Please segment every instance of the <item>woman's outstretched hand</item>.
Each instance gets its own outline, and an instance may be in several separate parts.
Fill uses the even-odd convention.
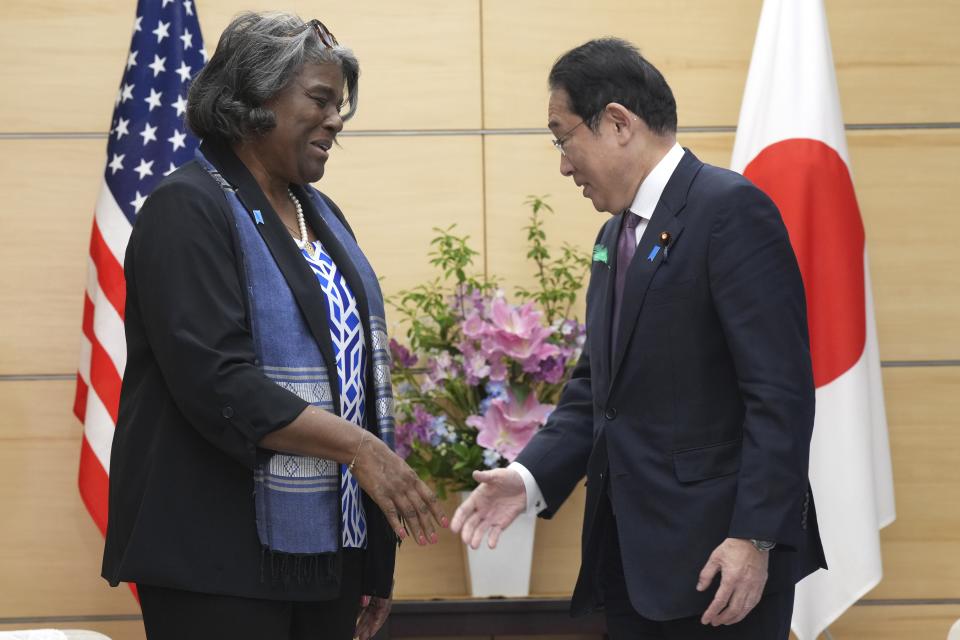
[[[359,447],[352,473],[362,488],[382,510],[391,526],[401,539],[405,539],[408,533],[419,545],[434,544],[438,541],[437,527],[445,528],[449,526],[449,521],[444,513],[436,493],[421,480],[409,465],[381,441],[375,438],[366,438],[365,442]]]

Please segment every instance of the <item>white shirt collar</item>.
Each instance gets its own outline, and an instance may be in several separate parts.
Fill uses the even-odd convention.
[[[642,182],[629,210],[648,221],[651,217],[670,178],[682,159],[685,153],[677,142],[656,165]]]

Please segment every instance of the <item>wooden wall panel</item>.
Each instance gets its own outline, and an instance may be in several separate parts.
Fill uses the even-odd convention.
[[[6,85],[18,89],[6,91],[0,109],[0,127],[4,131],[106,131],[110,126],[110,118],[126,61],[134,19],[134,2],[104,2],[100,0],[79,0],[67,2],[35,2],[31,0],[5,0],[0,7],[0,76]]]
[[[399,599],[420,599],[424,598],[465,597],[468,591],[465,575],[465,553],[460,539],[447,530],[442,530],[439,534],[439,542],[435,545],[421,547],[411,542],[402,544],[398,553],[395,577],[395,596]],[[458,496],[452,494],[444,503],[445,514],[451,519],[460,501]]]
[[[632,40],[664,74],[677,96],[680,125],[735,125],[761,7],[760,0],[741,0],[719,3],[710,0],[630,2],[603,0],[585,5],[575,0],[533,0],[521,3],[504,0],[484,0],[483,7],[484,48],[485,123],[486,127],[545,127],[546,79],[553,61],[565,51],[591,38],[612,35]],[[947,0],[931,0],[907,4],[894,0],[837,0],[826,2],[845,117],[848,122],[939,122],[960,120],[960,41],[955,36],[960,6]]]
[[[960,483],[960,467],[957,463],[960,441],[960,367],[938,367],[934,368],[888,368],[883,371],[894,477],[897,518],[881,535],[885,579],[867,597],[884,599],[960,598],[960,514],[956,496]]]
[[[960,359],[960,254],[956,251],[960,229],[954,177],[960,173],[960,131],[902,132],[856,132],[849,136],[852,169],[867,235],[882,357],[889,360]]]
[[[0,239],[0,374],[65,373],[76,371],[90,229],[105,157],[103,140],[0,140],[0,190],[7,200],[0,217],[5,232]],[[428,137],[344,138],[334,152],[326,176],[318,186],[328,192],[343,209],[374,267],[384,276],[383,287],[388,294],[423,281],[431,274],[427,254],[432,227],[457,223],[459,232],[471,235],[476,249],[483,252],[481,144],[479,138],[462,136]]]
[[[663,72],[677,97],[679,121],[683,125],[734,124],[736,120],[761,2],[754,0],[719,3],[703,0],[688,2],[657,0],[646,2],[624,2],[616,0],[602,0],[585,5],[574,0],[535,0],[519,3],[508,0],[484,0],[484,123],[489,128],[546,126],[547,75],[556,58],[569,49],[592,38],[609,35],[621,37],[637,44],[646,57]]]
[[[845,121],[857,123],[953,122],[960,120],[960,40],[956,36],[960,20],[960,6],[952,0],[924,0],[906,3],[895,0],[825,0],[835,62]]]
[[[361,105],[354,126],[370,129],[466,128],[480,126],[479,12],[477,3],[425,0],[397,3],[386,0],[347,4],[326,3],[321,7],[304,0],[293,0],[282,7],[306,18],[321,17],[345,45],[353,48],[361,64]],[[106,131],[110,116],[128,52],[136,3],[81,0],[66,2],[36,2],[32,0],[4,0],[0,12],[0,78],[9,88],[0,107],[0,128],[4,131]],[[264,0],[240,3],[233,0],[209,0],[196,3],[207,50],[212,54],[222,31],[233,15],[243,10],[277,10],[277,4]]]
[[[0,446],[0,502],[3,506],[3,525],[0,529],[0,563],[3,588],[0,597],[0,618],[42,616],[136,614],[139,610],[129,591],[124,588],[113,589],[99,577],[104,540],[83,507],[77,488],[81,428],[70,412],[74,384],[67,381],[45,382],[0,382]]]
[[[561,507],[559,512],[550,520],[538,519],[537,526],[531,578],[531,593],[538,595],[559,596],[572,594],[579,570],[581,555],[581,534],[586,493],[585,486],[582,482]]]
[[[77,369],[88,251],[94,211],[106,160],[104,140],[0,140],[0,188],[5,204],[0,214],[0,223],[4,230],[0,239],[0,374],[68,373]]]
[[[960,338],[955,329],[960,323],[960,255],[953,248],[960,230],[960,218],[950,213],[953,176],[960,172],[960,133],[948,131],[853,131],[848,134],[852,171],[867,235],[881,355],[886,360],[953,359],[960,357]],[[548,194],[557,214],[546,217],[547,238],[558,245],[566,241],[588,251],[608,214],[597,213],[572,182],[559,174],[559,156],[549,143],[549,135],[488,137],[486,142],[487,190],[487,219],[490,271],[504,277],[507,282],[531,284],[533,275],[525,257],[525,235],[522,231],[528,215],[522,204],[526,194]],[[679,140],[706,162],[728,167],[734,134],[682,133]]]

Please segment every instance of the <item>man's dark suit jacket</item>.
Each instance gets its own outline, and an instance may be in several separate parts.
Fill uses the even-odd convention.
[[[773,202],[739,174],[702,163],[687,150],[662,194],[627,273],[618,336],[610,336],[617,246],[622,215],[613,216],[603,227],[596,242],[607,248],[608,261],[594,260],[587,295],[587,343],[553,416],[517,459],[534,475],[549,508],[542,515],[550,518],[585,474],[587,483],[581,570],[571,606],[576,615],[602,605],[596,585],[606,499],[613,505],[625,577],[632,605],[642,616],[659,621],[703,614],[720,581],[702,594],[695,590],[699,574],[714,548],[729,537],[776,541],[770,556],[767,594],[790,586],[825,563],[807,474],[815,402],[803,284],[784,224]]]
[[[258,442],[269,433],[290,423],[308,404],[266,377],[257,365],[244,291],[245,283],[235,222],[221,188],[197,162],[190,162],[163,180],[143,206],[132,232],[125,260],[127,295],[125,328],[128,354],[110,466],[110,501],[102,574],[112,585],[126,581],[199,592],[254,598],[305,601],[331,599],[339,595],[339,574],[308,581],[273,579],[270,558],[262,552],[256,528],[253,473]],[[230,149],[205,142],[201,148],[247,206],[263,211],[262,233],[299,304],[291,313],[303,313],[331,372],[336,371],[323,291],[309,266],[248,170]],[[396,537],[379,508],[364,494],[368,531],[363,590],[367,594],[388,597],[392,590]],[[305,215],[359,299],[367,344],[372,344],[364,288],[356,270],[303,191],[298,191]],[[373,388],[372,373],[367,371],[367,389]]]

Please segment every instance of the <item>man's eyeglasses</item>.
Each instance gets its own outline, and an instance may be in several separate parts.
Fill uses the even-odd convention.
[[[552,140],[552,143],[557,150],[564,156],[565,156],[564,146],[576,129],[585,123],[585,120],[581,120],[580,122],[558,138]]]
[[[320,21],[316,19],[308,21],[307,25],[313,28],[315,31],[322,44],[329,48],[333,48],[338,46],[338,42],[330,30]]]

